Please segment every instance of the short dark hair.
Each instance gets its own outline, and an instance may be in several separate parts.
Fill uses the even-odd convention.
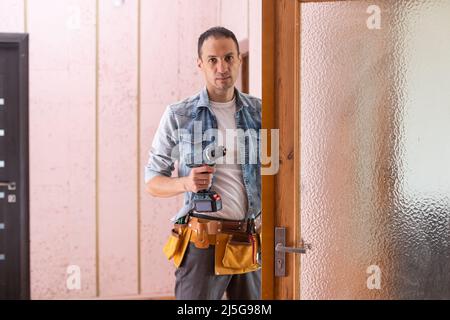
[[[201,51],[203,44],[208,38],[213,37],[216,39],[221,38],[231,38],[234,42],[236,45],[238,54],[240,53],[239,49],[239,45],[236,37],[234,33],[228,29],[225,28],[220,26],[216,26],[218,27],[213,27],[201,34],[198,40],[198,57],[201,58]]]

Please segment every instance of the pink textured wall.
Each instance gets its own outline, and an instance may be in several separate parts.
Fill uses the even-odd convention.
[[[138,100],[138,0],[127,0],[124,6],[116,7],[108,0],[100,0],[99,5],[99,143],[98,149],[99,165],[99,183],[98,187],[99,207],[99,267],[100,295],[105,296],[137,294],[138,290],[138,214],[137,210],[138,202],[137,193],[138,189],[137,154]]]
[[[96,240],[95,206],[96,200],[95,177],[95,104],[96,98],[95,11],[95,2],[88,0],[61,1],[57,0],[29,0],[27,10],[27,22],[30,35],[30,161],[31,273],[31,290],[32,298],[52,298],[93,297],[96,292]],[[78,265],[81,271],[81,290],[68,290],[66,285],[67,269],[71,265]]]
[[[173,296],[174,268],[161,252],[170,228],[170,219],[179,206],[183,197],[168,199],[152,198],[144,192],[143,170],[153,136],[165,107],[198,91],[204,84],[196,66],[196,43],[198,35],[210,26],[222,24],[234,30],[240,41],[249,38],[251,93],[260,96],[260,0],[186,0],[125,0],[123,6],[115,6],[111,0],[0,0],[0,32],[30,32],[30,136],[31,240],[31,289],[33,299],[69,298]],[[66,284],[68,277],[67,268],[72,265],[79,266],[81,273],[81,289],[70,290]]]
[[[250,94],[254,95],[262,99],[262,9],[261,0],[249,0],[248,28],[249,50],[250,59],[249,66],[249,86]]]
[[[0,3],[0,32],[23,32],[25,28],[25,24],[24,22],[25,18],[24,1],[10,0],[2,0]]]
[[[217,24],[217,2],[208,0],[172,1],[161,2],[157,0],[142,1],[142,82],[141,151],[141,168],[147,163],[147,154],[161,115],[168,104],[178,101],[197,92],[203,84],[202,79],[197,70],[196,63],[196,42],[199,34],[207,28]],[[161,250],[167,238],[170,228],[170,219],[175,213],[182,202],[182,196],[170,199],[156,199],[146,195],[142,195],[142,289],[144,293],[170,296],[174,295],[174,269],[172,261],[167,261]],[[142,175],[140,184],[144,184]]]
[[[219,24],[232,30],[235,34],[239,42],[248,40],[249,64],[249,93],[258,97],[262,97],[261,87],[262,73],[262,53],[262,11],[261,0],[220,0],[219,17]]]

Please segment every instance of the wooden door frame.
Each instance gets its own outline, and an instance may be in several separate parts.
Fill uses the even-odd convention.
[[[274,176],[262,175],[262,230],[263,234],[262,257],[262,299],[299,299],[300,258],[296,255],[286,254],[286,277],[274,278],[274,227],[286,227],[286,246],[298,246],[300,242],[300,136],[300,3],[308,1],[292,0],[262,0],[262,122],[262,127],[266,129],[279,129],[279,172]]]
[[[278,174],[274,176],[262,176],[263,243],[262,248],[262,299],[300,299],[300,259],[298,255],[286,254],[286,277],[278,278],[274,277],[274,227],[286,227],[286,246],[299,246],[301,241],[300,228],[300,151],[301,131],[300,106],[301,42],[301,4],[311,2],[327,2],[350,1],[354,0],[262,0],[262,128],[267,129],[279,129],[280,144],[279,149],[279,156],[280,164]]]

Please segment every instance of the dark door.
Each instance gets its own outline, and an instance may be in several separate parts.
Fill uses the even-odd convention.
[[[28,36],[24,34],[8,34],[0,33],[0,299],[29,299],[29,196],[28,167],[29,163],[28,156]]]

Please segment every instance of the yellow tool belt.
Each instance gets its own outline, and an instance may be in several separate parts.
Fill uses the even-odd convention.
[[[202,219],[193,217],[189,217],[187,224],[175,224],[170,236],[163,250],[168,259],[173,259],[174,263],[178,268],[181,264],[187,247],[190,241],[199,249],[207,249],[210,245],[215,246],[215,273],[218,275],[235,274],[241,274],[259,269],[260,265],[257,260],[257,254],[260,250],[261,239],[257,232],[247,232],[248,228],[247,222],[243,221],[231,221]]]

